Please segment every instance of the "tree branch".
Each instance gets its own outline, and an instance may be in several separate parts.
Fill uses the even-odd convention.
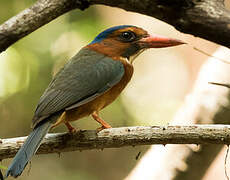
[[[74,134],[62,133],[48,134],[45,138],[37,153],[40,154],[57,153],[70,151],[94,149],[117,148],[127,146],[147,145],[156,144],[224,144],[230,144],[230,126],[224,125],[196,125],[192,126],[163,126],[141,127],[127,127],[107,129],[97,133],[93,130],[86,130],[80,131]],[[4,159],[9,158],[14,156],[24,142],[27,137],[19,137],[17,138],[2,139],[0,146],[0,159]]]
[[[89,2],[96,4],[102,4],[110,6],[117,7],[130,11],[136,12],[157,18],[170,24],[174,26],[178,30],[182,32],[194,35],[217,43],[225,46],[230,48],[230,39],[226,39],[227,37],[230,38],[230,32],[229,34],[230,26],[230,14],[228,10],[224,6],[224,0],[199,0],[201,1],[193,0],[172,0],[168,1],[156,0],[113,0],[109,1],[103,0],[92,0]]]
[[[4,51],[5,50],[11,45],[20,39],[27,35],[31,33],[40,27],[46,24],[65,13],[72,10],[73,9],[77,8],[82,10],[88,7],[89,6],[87,1],[85,0],[38,0],[35,4],[30,7],[31,8],[26,9],[17,15],[13,17],[4,23],[0,26],[0,52]]]
[[[0,52],[4,51],[11,45],[20,39],[65,13],[77,8],[83,10],[87,8],[91,5],[100,4],[121,8],[130,11],[136,12],[154,17],[173,25],[177,29],[182,32],[194,35],[217,43],[230,48],[230,15],[229,11],[224,8],[224,1],[218,0],[203,0],[199,1],[195,0],[173,0],[169,1],[153,0],[112,0],[108,1],[104,0],[38,0],[35,4],[4,23],[0,27]]]

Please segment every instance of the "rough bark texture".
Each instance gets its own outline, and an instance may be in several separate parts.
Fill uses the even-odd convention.
[[[18,40],[31,33],[37,29],[63,14],[76,8],[83,10],[88,7],[88,5],[87,1],[83,0],[38,0],[36,3],[29,8],[23,11],[2,24],[0,27],[0,52],[4,51],[7,48]]]
[[[202,66],[197,81],[191,94],[188,95],[183,105],[175,117],[172,123],[174,125],[181,124],[186,125],[195,123],[198,124],[229,124],[230,120],[230,89],[225,87],[210,84],[209,82],[213,82],[230,84],[230,65],[215,59],[211,58]],[[190,145],[167,145],[163,150],[159,151],[159,147],[153,146],[138,165],[133,170],[131,174],[125,180],[136,180],[140,178],[148,180],[152,179],[173,180],[198,180],[202,178],[210,165],[223,146],[221,145],[201,145],[195,148]],[[223,48],[219,48],[213,56],[228,60],[230,57],[230,53],[229,49]],[[159,168],[154,171],[146,170],[146,168],[150,163],[156,164]]]
[[[110,6],[122,8],[129,11],[132,11],[151,16],[166,22],[174,26],[178,30],[182,32],[198,36],[225,46],[230,47],[230,40],[227,38],[230,38],[229,29],[230,31],[230,15],[229,11],[225,9],[223,0],[199,0],[201,1],[193,0],[172,0],[168,1],[160,0],[114,0],[110,1],[102,0],[90,0],[91,3],[108,5]]]
[[[91,5],[100,4],[121,8],[126,10],[148,15],[157,18],[170,24],[180,31],[186,33],[201,37],[225,46],[230,48],[230,15],[229,11],[224,8],[224,1],[220,0],[178,0],[163,1],[161,0],[112,0],[108,1],[104,0],[38,0],[34,5],[18,14],[18,15],[8,20],[0,26],[0,52],[4,51],[11,45],[20,39],[56,18],[69,11],[77,8],[83,10],[87,8]]]
[[[218,125],[220,126],[208,125],[203,125],[201,126],[198,125],[194,126],[163,126],[141,127],[133,127],[113,128],[104,130],[98,133],[96,131],[90,130],[80,131],[74,134],[64,133],[48,134],[44,140],[38,151],[38,154],[57,153],[69,151],[82,150],[93,149],[116,148],[126,146],[148,145],[155,144],[164,144],[162,145],[171,144],[230,144],[230,126]],[[27,137],[17,137],[19,138],[2,139],[0,145],[0,159],[4,159],[9,158],[14,156],[20,147],[23,143]]]

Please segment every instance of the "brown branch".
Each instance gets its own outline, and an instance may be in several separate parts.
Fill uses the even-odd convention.
[[[225,46],[230,48],[230,40],[225,38],[230,38],[230,32],[229,34],[230,26],[230,15],[229,10],[225,9],[223,0],[199,0],[201,1],[193,0],[172,0],[168,1],[156,0],[113,0],[109,1],[103,0],[92,0],[91,3],[100,4],[116,7],[122,8],[129,11],[132,11],[151,16],[166,22],[174,26],[178,30],[182,32],[194,35],[217,43]]]
[[[174,27],[182,32],[198,36],[225,46],[230,48],[230,35],[229,31],[230,25],[230,12],[224,8],[224,1],[218,0],[203,0],[199,1],[195,0],[173,0],[169,1],[153,0],[112,0],[108,1],[104,0],[38,0],[35,4],[4,23],[0,27],[0,52],[4,51],[11,45],[20,39],[65,13],[74,9],[79,9],[83,10],[91,5],[100,4],[121,8],[130,11],[136,12],[154,17],[173,25]]]
[[[46,24],[65,13],[72,10],[73,9],[77,8],[82,10],[88,7],[88,5],[87,1],[83,0],[38,0],[35,4],[30,7],[31,8],[26,9],[17,15],[13,17],[4,23],[0,26],[0,52],[4,51],[5,50],[11,45],[20,39],[36,30],[37,29]]]
[[[113,128],[104,130],[98,133],[92,130],[88,130],[80,131],[74,134],[64,133],[48,134],[44,140],[37,153],[40,154],[57,153],[71,151],[93,149],[116,148],[127,146],[147,145],[156,144],[224,144],[230,144],[230,126],[224,125],[195,125],[193,126],[163,126],[141,127],[131,127]],[[17,138],[2,139],[0,146],[0,159],[4,159],[9,158],[14,156],[24,142],[27,137],[19,137]]]

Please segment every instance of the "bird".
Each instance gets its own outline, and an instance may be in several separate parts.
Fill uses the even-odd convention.
[[[74,133],[76,130],[69,122],[80,119],[86,116],[90,116],[102,126],[97,129],[97,133],[98,131],[112,127],[98,115],[100,111],[115,100],[130,81],[134,71],[133,64],[134,59],[145,50],[151,48],[161,48],[175,46],[185,44],[183,41],[158,35],[151,35],[145,30],[139,27],[131,25],[120,25],[105,30],[97,35],[94,40],[84,47],[64,65],[64,66],[53,78],[41,97],[35,110],[32,120],[32,131],[12,161],[7,170],[4,178],[11,176],[15,178],[20,176],[26,166],[39,147],[43,139],[50,129],[55,127],[62,123],[66,125],[70,133]]]

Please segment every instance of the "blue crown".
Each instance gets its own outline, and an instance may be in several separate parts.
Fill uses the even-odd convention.
[[[130,27],[134,27],[136,26],[128,25],[121,25],[119,26],[112,27],[108,29],[107,29],[99,34],[99,36],[98,34],[95,38],[90,44],[92,44],[100,42],[104,39],[108,37],[107,36],[114,32],[114,31],[125,28]]]

